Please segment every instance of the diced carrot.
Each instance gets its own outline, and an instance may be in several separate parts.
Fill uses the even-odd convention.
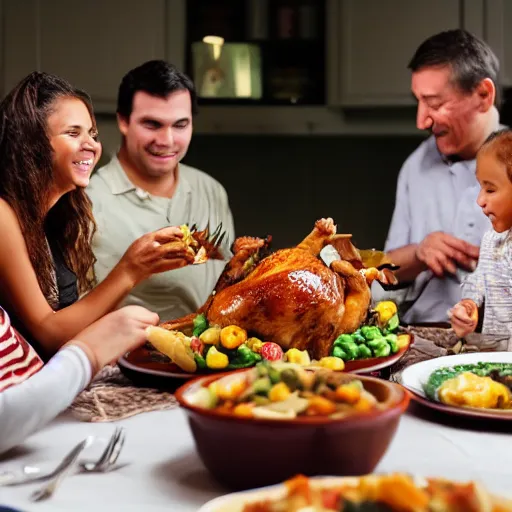
[[[361,396],[361,390],[357,387],[353,385],[347,384],[342,384],[336,388],[336,396],[338,400],[351,404],[358,402]]]
[[[317,415],[324,416],[332,414],[336,411],[336,404],[333,402],[321,396],[315,396],[309,399],[309,404],[305,414],[312,416]]]
[[[234,415],[242,417],[251,417],[253,416],[252,409],[254,408],[254,404],[244,403],[240,403],[234,407],[233,412]]]

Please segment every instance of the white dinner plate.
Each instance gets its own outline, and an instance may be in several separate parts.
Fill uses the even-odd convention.
[[[439,368],[451,367],[464,364],[476,364],[481,362],[488,363],[512,363],[512,352],[480,352],[478,353],[470,353],[446,356],[428,360],[417,363],[410,366],[403,371],[401,377],[401,384],[412,393],[412,398],[418,402],[434,409],[458,415],[469,416],[491,419],[512,420],[512,410],[499,410],[449,406],[440,402],[429,399],[424,391],[424,387],[432,373]]]
[[[214,499],[210,501],[201,507],[198,512],[242,512],[244,507],[248,503],[268,499],[279,499],[285,497],[288,491],[284,484],[278,484],[276,485],[245,491],[228,494]],[[356,482],[358,478],[350,477],[335,477],[323,476],[321,477],[310,477],[310,481],[313,486],[332,487],[338,486],[344,483]]]

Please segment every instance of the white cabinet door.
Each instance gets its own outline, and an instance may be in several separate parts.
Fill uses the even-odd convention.
[[[114,112],[118,87],[123,75],[132,68],[150,59],[166,58],[182,68],[184,60],[184,32],[167,30],[169,21],[174,18],[184,16],[184,0],[93,0],[72,4],[66,0],[3,0],[4,27],[3,88],[4,94],[27,74],[35,70],[51,72],[66,78],[74,85],[85,89],[92,97],[97,111]]]
[[[407,66],[417,47],[422,41],[440,31],[457,28],[461,25],[461,12],[459,0],[341,0],[341,8],[339,14],[340,47],[339,56],[339,103],[344,106],[396,106],[414,104],[410,91],[410,73]]]

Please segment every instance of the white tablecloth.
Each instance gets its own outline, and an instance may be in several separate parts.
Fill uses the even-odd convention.
[[[77,511],[97,512],[118,510],[129,511],[197,511],[200,506],[212,498],[227,493],[210,476],[200,461],[195,449],[184,411],[176,409],[171,411],[147,413],[119,422],[126,428],[127,438],[119,463],[130,463],[115,472],[104,474],[77,474],[66,478],[54,496],[46,502],[32,503],[27,496],[42,483],[11,487],[0,487],[0,504],[14,506],[24,511]],[[511,474],[512,462],[511,435],[505,431],[498,433],[470,430],[433,422],[411,414],[405,414],[402,418],[398,431],[389,449],[376,470],[380,472],[404,471],[425,475],[443,476],[460,479],[479,479],[493,492],[512,497]],[[81,423],[66,414],[58,418],[43,430],[29,438],[25,443],[0,461],[0,471],[42,461],[54,465],[77,443],[90,433],[101,440],[89,449],[96,453],[102,450],[101,441],[109,437],[115,426],[111,423],[99,424]]]

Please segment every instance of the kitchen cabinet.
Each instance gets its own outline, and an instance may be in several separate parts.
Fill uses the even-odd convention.
[[[214,134],[236,133],[241,134],[416,134],[413,111],[414,101],[410,92],[410,72],[406,67],[418,45],[432,34],[452,28],[464,27],[489,42],[501,61],[504,84],[512,87],[512,32],[505,29],[512,24],[512,0],[325,0],[325,45],[318,50],[325,65],[324,81],[325,97],[322,105],[203,105],[195,122],[196,132]],[[123,75],[131,68],[149,59],[164,58],[186,71],[189,39],[186,28],[187,0],[93,0],[75,5],[63,0],[0,0],[2,47],[0,51],[0,93],[4,94],[32,70],[45,70],[62,76],[91,93],[97,113],[115,114],[118,85]],[[256,0],[251,5],[262,5]]]
[[[512,25],[512,2],[509,0],[466,0],[466,5],[465,9],[468,17],[472,20],[472,24],[467,26],[469,30],[486,41],[491,47],[500,61],[501,75],[501,84],[505,87],[512,87],[512,32],[509,30]]]
[[[74,85],[84,89],[93,97],[96,112],[115,112],[117,92],[120,81],[128,70],[150,59],[165,58],[183,67],[184,28],[180,34],[180,25],[173,25],[173,31],[168,30],[169,22],[183,15],[183,0],[146,0],[142,2],[131,0],[91,0],[72,5],[66,0],[2,0],[3,29],[2,84],[3,93],[7,92],[23,77],[34,70],[51,72],[66,78]]]
[[[331,93],[331,104],[349,107],[388,106],[413,105],[414,101],[410,92],[410,72],[407,68],[408,63],[421,42],[430,36],[441,31],[460,27],[462,23],[462,10],[460,0],[340,0],[339,11],[335,14],[339,31],[337,55],[337,67],[331,67],[332,72],[338,75],[331,80],[337,89]]]

